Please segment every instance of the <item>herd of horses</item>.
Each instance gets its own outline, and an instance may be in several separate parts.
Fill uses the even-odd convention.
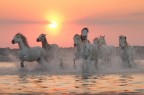
[[[89,64],[88,61],[94,61],[95,68],[99,67],[98,66],[98,60],[102,60],[102,63],[109,63],[111,62],[111,58],[117,55],[119,55],[121,59],[123,64],[131,68],[131,67],[135,65],[134,60],[134,55],[135,51],[133,47],[129,46],[126,40],[126,37],[121,35],[119,37],[119,46],[117,49],[116,47],[107,45],[105,40],[105,36],[96,37],[93,41],[93,43],[91,43],[87,40],[81,40],[81,35],[77,34],[75,34],[73,38],[74,40],[74,45],[76,48],[75,56],[74,61],[74,66],[75,64],[75,60],[80,59],[78,58],[83,58],[87,63],[88,64]]]
[[[87,38],[86,32],[84,30],[84,37],[83,35],[75,34],[73,38],[74,46],[74,47],[76,50],[74,54],[74,60],[73,58],[74,64],[74,68],[76,68],[76,62],[74,62],[78,59],[84,59],[87,65],[89,64],[88,61],[90,61],[94,62],[94,65],[97,70],[98,66],[98,61],[102,59],[102,63],[110,63],[111,61],[111,56],[112,58],[115,54],[119,54],[120,57],[123,63],[124,64],[129,67],[131,68],[133,66],[134,62],[134,52],[133,47],[129,46],[126,39],[126,36],[119,35],[119,47],[117,48],[113,46],[107,45],[105,38],[105,36],[103,36],[97,37],[93,39],[93,43],[90,42]],[[46,34],[41,34],[36,40],[37,42],[41,42],[42,43],[42,47],[36,46],[38,47],[30,47],[28,44],[27,39],[23,34],[19,33],[17,33],[14,37],[12,41],[12,45],[13,44],[17,43],[19,47],[19,52],[18,54],[20,59],[20,63],[22,68],[24,67],[24,61],[26,61],[31,62],[36,61],[41,64],[42,64],[43,61],[49,62],[50,61],[50,57],[52,57],[51,59],[55,58],[55,54],[57,53],[59,49],[58,45],[54,44],[50,44],[48,43],[46,38]],[[62,62],[61,65],[59,66],[62,66]]]

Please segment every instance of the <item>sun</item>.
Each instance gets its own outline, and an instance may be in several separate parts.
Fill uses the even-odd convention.
[[[63,20],[64,19],[63,16],[58,13],[55,13],[54,11],[52,12],[51,12],[45,15],[45,17],[47,24],[46,23],[44,27],[45,27],[46,34],[50,35],[51,36],[58,36],[60,34],[62,26]]]
[[[48,35],[55,36],[57,36],[59,34],[59,30],[60,26],[58,22],[55,21],[57,20],[50,20],[46,26],[45,27],[46,30]]]
[[[57,23],[54,21],[50,21],[50,24],[49,22],[48,26],[53,29],[57,27]]]

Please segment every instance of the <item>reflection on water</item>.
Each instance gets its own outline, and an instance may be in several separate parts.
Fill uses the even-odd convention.
[[[70,94],[81,94],[85,93],[89,94],[110,93],[114,94],[115,93],[127,93],[134,94],[139,93],[144,94],[144,90],[143,86],[144,84],[143,79],[144,75],[142,74],[123,75],[101,75],[97,76],[97,75],[90,76],[86,79],[82,79],[84,78],[80,75],[32,75],[21,74],[17,75],[6,75],[0,76],[0,92],[3,93],[9,93],[17,94],[15,93],[28,94],[61,94],[65,95]]]
[[[62,95],[73,95],[78,94],[76,95],[98,94],[103,95],[107,94],[112,95],[110,94],[123,95],[129,95],[144,94],[144,77],[143,70],[139,69],[134,69],[126,70],[121,73],[111,73],[111,74],[99,71],[99,72],[92,75],[90,75],[86,77],[81,74],[78,70],[73,73],[71,73],[72,71],[72,67],[70,72],[69,73],[69,69],[62,70],[58,70],[56,71],[60,73],[56,74],[54,72],[56,70],[55,68],[52,72],[45,70],[38,69],[34,70],[27,70],[29,69],[23,70],[18,70],[21,69],[17,67],[12,63],[1,63],[0,66],[0,95],[1,93],[10,94],[36,94],[41,95],[46,94],[53,95],[51,94]],[[131,72],[132,73],[128,73],[127,71]],[[117,70],[113,70],[113,72],[115,71]],[[134,71],[139,71],[137,72]]]

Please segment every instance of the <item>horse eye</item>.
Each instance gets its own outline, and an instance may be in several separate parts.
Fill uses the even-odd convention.
[[[18,36],[17,38],[19,38]]]

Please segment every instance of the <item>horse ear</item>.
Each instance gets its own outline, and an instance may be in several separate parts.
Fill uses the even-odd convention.
[[[125,38],[126,40],[126,37]]]
[[[47,34],[44,34],[45,37]]]

